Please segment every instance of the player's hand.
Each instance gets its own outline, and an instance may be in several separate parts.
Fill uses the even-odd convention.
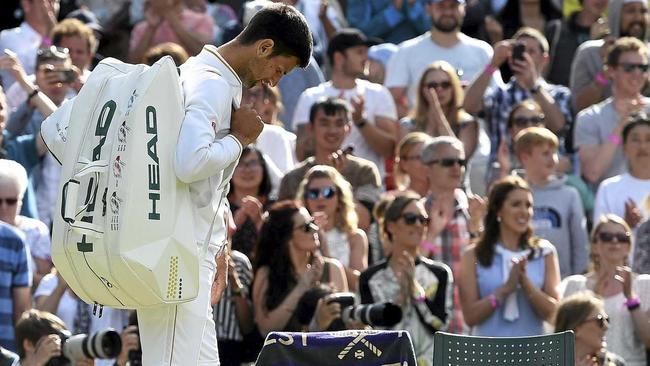
[[[242,105],[239,109],[233,111],[231,118],[231,134],[241,142],[242,146],[246,146],[256,141],[257,138],[263,130],[264,123],[258,114],[257,111],[249,106]]]

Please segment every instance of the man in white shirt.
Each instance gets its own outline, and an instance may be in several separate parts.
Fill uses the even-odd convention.
[[[421,76],[425,68],[434,61],[444,60],[450,63],[457,71],[463,82],[471,82],[491,59],[493,52],[492,47],[484,41],[472,38],[460,32],[462,21],[465,15],[465,0],[430,0],[426,8],[432,19],[432,26],[431,31],[412,39],[402,42],[396,54],[390,59],[384,84],[391,91],[398,109],[399,116],[403,117],[414,104],[416,97],[416,91]],[[499,82],[500,75],[495,73],[493,82]]]
[[[59,11],[59,0],[21,0],[21,4],[24,14],[24,20],[19,27],[3,30],[0,34],[0,56],[6,48],[12,51],[17,55],[20,62],[28,75],[35,74],[36,54],[37,50],[41,45],[45,46],[49,46],[53,43],[49,38],[50,33],[57,23],[57,18]],[[8,71],[2,71],[0,74],[3,89],[7,90],[16,81]]]
[[[180,67],[180,78],[184,94],[185,114],[179,135],[175,158],[176,177],[190,185],[197,243],[203,243],[215,217],[207,255],[201,259],[199,293],[196,299],[182,305],[137,310],[142,344],[144,365],[219,365],[216,333],[210,301],[212,284],[218,266],[216,293],[224,290],[227,273],[227,254],[225,249],[227,227],[226,218],[229,211],[226,197],[229,182],[244,147],[254,141],[263,129],[263,122],[255,110],[241,105],[242,88],[261,83],[276,85],[283,76],[297,66],[306,67],[312,50],[312,40],[305,18],[289,5],[271,4],[257,13],[246,28],[232,41],[218,48],[208,45],[196,56],[191,58]]]
[[[596,197],[593,222],[598,222],[601,216],[607,214],[614,214],[625,219],[633,229],[641,222],[650,217],[650,118],[645,114],[641,114],[632,118],[625,126],[622,133],[622,145],[628,168],[628,172],[606,179],[600,185]]]
[[[309,112],[313,104],[324,97],[337,97],[348,101],[354,108],[352,119],[353,125],[350,133],[342,144],[342,148],[353,147],[355,156],[372,161],[378,167],[382,180],[385,175],[384,160],[394,153],[396,134],[396,108],[389,92],[384,86],[359,78],[364,75],[368,61],[368,48],[372,43],[359,30],[348,28],[340,31],[329,41],[328,54],[332,68],[332,76],[331,80],[304,91],[300,97],[294,113],[293,124],[297,134],[297,158],[302,161],[309,155],[305,152],[313,152],[309,145],[312,139],[306,126],[309,122]]]

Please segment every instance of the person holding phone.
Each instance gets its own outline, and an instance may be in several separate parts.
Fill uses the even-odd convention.
[[[13,110],[6,126],[6,130],[14,137],[28,135],[36,136],[36,140],[42,140],[38,136],[42,122],[65,101],[70,91],[74,76],[71,69],[72,63],[69,53],[67,49],[53,46],[37,50],[36,73],[32,76],[26,76],[18,58],[9,50],[4,50],[5,56],[0,57],[0,66],[4,65],[11,70],[17,81],[7,92],[7,98],[9,102],[9,108]],[[46,226],[50,227],[52,214],[56,204],[60,166],[50,154],[44,154],[43,158],[33,174],[36,190],[36,204],[38,212],[38,217]]]
[[[485,68],[483,72],[467,89],[463,106],[466,111],[473,114],[484,113],[491,142],[491,149],[488,167],[492,166],[496,160],[498,148],[503,140],[507,138],[507,125],[508,117],[514,105],[525,99],[532,99],[540,105],[545,117],[544,125],[559,136],[561,140],[568,132],[572,123],[571,100],[569,89],[563,86],[549,84],[543,79],[542,72],[548,62],[548,41],[540,32],[531,28],[525,27],[518,30],[511,40],[505,40],[497,43],[492,61]],[[508,62],[515,75],[503,87],[486,88],[490,85],[491,76],[504,62]],[[488,182],[495,178],[487,176]]]

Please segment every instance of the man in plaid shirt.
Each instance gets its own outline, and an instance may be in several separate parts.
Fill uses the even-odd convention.
[[[550,84],[545,81],[541,74],[549,59],[548,52],[549,47],[546,39],[539,31],[524,26],[515,34],[512,40],[501,41],[495,45],[494,56],[483,72],[470,86],[467,90],[463,107],[468,113],[481,114],[485,118],[491,142],[491,149],[487,179],[488,183],[498,177],[492,167],[496,160],[497,153],[502,143],[509,147],[512,136],[508,136],[507,129],[507,120],[513,106],[520,101],[527,99],[532,99],[540,105],[545,116],[545,126],[559,136],[561,140],[568,132],[572,123],[571,98],[569,89],[563,86]],[[491,79],[491,75],[507,60],[514,75],[504,87],[495,87],[488,89]],[[525,44],[525,49],[520,58],[513,58],[513,49],[517,43]]]

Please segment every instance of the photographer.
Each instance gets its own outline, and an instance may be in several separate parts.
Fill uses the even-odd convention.
[[[406,330],[410,333],[419,365],[431,365],[433,358],[433,340],[435,331],[446,329],[452,309],[453,291],[453,277],[450,268],[442,263],[431,260],[418,254],[418,248],[426,235],[429,220],[419,194],[408,192],[397,195],[387,206],[384,216],[383,229],[392,244],[392,252],[391,256],[364,271],[361,275],[359,281],[361,300],[363,304],[375,303],[388,301],[400,306],[402,310],[402,321],[390,329]]]
[[[67,330],[61,319],[50,313],[36,310],[29,310],[22,315],[16,326],[15,333],[17,348],[21,366],[42,366],[47,364],[51,359],[61,355],[61,339],[60,334]],[[75,366],[86,366],[95,365],[94,360],[90,359],[85,359],[74,363]]]

